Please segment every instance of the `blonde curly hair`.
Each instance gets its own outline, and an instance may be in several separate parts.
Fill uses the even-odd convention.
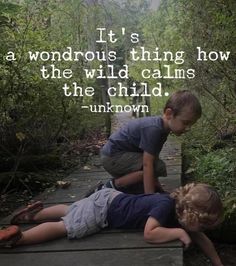
[[[201,183],[191,183],[186,185],[175,190],[171,195],[176,201],[176,212],[178,220],[183,226],[187,228],[194,224],[198,224],[201,229],[211,229],[218,225],[222,220],[223,206],[219,196],[217,192],[209,185]]]

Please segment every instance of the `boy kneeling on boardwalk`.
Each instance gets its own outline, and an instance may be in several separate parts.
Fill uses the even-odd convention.
[[[196,96],[187,90],[181,90],[172,94],[170,98],[168,99],[164,108],[162,116],[154,116],[132,119],[123,127],[118,130],[111,135],[106,143],[101,150],[101,160],[104,168],[113,178],[106,183],[104,187],[114,188],[123,192],[132,193],[145,193],[164,192],[162,187],[158,179],[159,176],[167,176],[166,169],[164,162],[160,160],[159,155],[165,142],[170,132],[178,136],[187,132],[191,127],[200,117],[202,112],[200,103]],[[142,192],[137,191],[137,187],[141,188]]]
[[[206,255],[210,258],[212,265],[219,266],[223,265],[211,241],[202,231],[205,229],[211,229],[218,225],[222,219],[222,203],[217,192],[210,186],[202,183],[197,184],[191,183],[177,189],[170,194],[165,193],[132,195],[123,193],[119,191],[109,188],[102,189],[88,197],[74,203],[70,206],[64,205],[57,205],[43,209],[42,203],[38,202],[28,206],[13,217],[12,222],[15,224],[25,222],[38,222],[48,220],[52,220],[52,222],[44,222],[26,231],[22,232],[18,226],[13,225],[5,229],[0,230],[0,246],[5,247],[11,247],[22,245],[41,243],[50,240],[66,236],[70,239],[79,238],[95,233],[106,227],[111,228],[123,228],[121,229],[144,228],[144,240],[151,243],[162,243],[175,240],[180,240],[187,248],[192,240],[198,244]]]

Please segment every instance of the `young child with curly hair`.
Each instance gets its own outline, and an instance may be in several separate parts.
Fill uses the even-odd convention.
[[[88,197],[74,203],[70,206],[64,205],[57,205],[44,209],[41,201],[29,206],[14,216],[12,220],[13,223],[52,220],[51,222],[44,222],[28,230],[22,232],[18,226],[13,225],[5,229],[0,230],[0,246],[5,247],[40,243],[57,238],[66,236],[70,239],[83,237],[97,232],[106,227],[111,228],[129,229],[140,228],[144,228],[144,240],[151,243],[162,243],[175,240],[180,240],[187,248],[192,240],[198,244],[206,255],[210,258],[212,265],[219,266],[223,265],[211,241],[202,231],[206,229],[211,229],[218,225],[222,219],[222,203],[218,194],[211,186],[204,184],[200,184],[191,183],[177,189],[171,194],[164,193],[132,195],[123,193],[114,189],[106,188],[95,193]]]

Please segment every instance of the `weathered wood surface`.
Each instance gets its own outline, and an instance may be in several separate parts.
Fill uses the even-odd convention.
[[[182,246],[180,242],[176,241],[164,244],[156,245],[145,243],[143,239],[143,233],[139,231],[105,230],[97,234],[80,240],[67,240],[66,238],[52,241],[43,244],[20,247],[12,249],[0,249],[0,262],[1,266],[26,266],[30,265],[39,266],[45,265],[54,266],[79,265],[82,266],[128,266],[132,265],[137,266],[151,265],[170,266],[182,266]],[[71,186],[66,189],[55,188],[49,189],[36,198],[41,199],[47,206],[59,203],[65,203],[69,204],[84,197],[85,193],[100,180],[104,181],[109,178],[109,174],[104,171],[100,165],[98,157],[93,159],[87,170],[83,169],[78,169],[66,178],[71,181]],[[164,183],[166,189],[171,190],[180,185],[181,165],[181,153],[180,144],[174,139],[170,138],[165,146],[161,155],[167,165],[168,177],[161,178],[161,183]],[[11,217],[7,217],[0,221],[2,225],[8,225]],[[27,228],[33,225],[24,225],[23,228]]]
[[[119,266],[142,266],[146,265],[151,266],[177,266],[182,265],[181,255],[176,248],[162,248],[158,249],[128,249],[118,250],[120,249],[112,250],[89,250],[84,252],[79,250],[74,252],[59,252],[61,251],[51,252],[25,253],[7,255],[9,254],[1,254],[1,265],[5,266],[18,266],[20,265],[25,266],[29,265],[40,266],[44,265],[53,266],[67,266],[71,265],[88,266]]]

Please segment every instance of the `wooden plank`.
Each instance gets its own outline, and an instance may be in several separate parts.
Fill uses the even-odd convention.
[[[54,191],[48,190],[36,197],[35,200],[42,200],[45,205],[64,204],[62,203],[69,204],[70,204],[78,200],[82,199],[88,190],[88,186],[86,185],[84,180],[80,180],[76,181],[73,181],[71,187],[70,187],[66,189],[55,189]],[[159,179],[161,183],[164,187],[164,189],[170,192],[174,190],[175,188],[180,186],[180,179],[178,175],[172,175],[174,176],[164,177],[160,177]],[[12,216],[7,216],[0,221],[1,224],[9,224],[11,217]],[[98,180],[94,180],[94,184],[96,184]]]
[[[165,190],[169,192],[171,192],[176,188],[180,186],[181,184],[180,178],[175,176],[171,177],[170,176],[166,177],[160,177],[159,180],[162,185],[163,185]]]
[[[181,248],[181,245],[179,241],[175,241],[167,243],[161,244],[150,244],[145,242],[143,238],[143,233],[139,231],[140,232],[130,231],[119,231],[115,232],[114,229],[112,233],[108,231],[103,233],[98,233],[81,239],[71,240],[66,239],[68,238],[63,238],[51,241],[41,244],[17,247],[13,249],[0,249],[0,253],[30,253],[35,252],[74,251],[98,250],[102,251],[104,250],[131,249],[140,248],[147,249],[170,248]]]
[[[81,171],[75,172],[66,178],[68,179],[72,178],[73,179],[84,178],[84,177],[88,178],[96,176],[100,178],[105,179],[111,178],[111,175],[104,170],[98,171],[100,170],[92,170],[94,171],[82,172]],[[182,165],[181,164],[179,159],[179,161],[169,160],[164,160],[165,164],[166,163],[168,173],[169,172],[176,172],[177,169],[179,174],[180,173]]]
[[[87,176],[83,175],[85,174],[79,175],[74,175],[73,179],[68,178],[64,180],[70,180],[71,182],[71,186],[65,189],[57,188],[54,187],[46,189],[45,191],[36,197],[34,199],[46,201],[49,200],[49,197],[52,198],[56,195],[56,200],[50,201],[52,202],[56,202],[60,203],[67,202],[72,202],[76,200],[81,199],[87,191],[89,189],[92,187],[99,181],[105,182],[109,178],[104,178],[104,175],[98,176],[95,172],[95,174]],[[170,186],[174,188],[174,186],[178,187],[180,184],[180,175],[175,173],[168,173],[168,177],[162,177],[160,178],[161,182],[168,184],[170,184]],[[175,184],[172,186],[171,184],[172,180]]]
[[[91,183],[95,180],[99,181],[100,180],[105,181],[112,177],[109,175],[105,175],[98,172],[95,172],[91,173],[76,173],[72,176],[69,177],[63,180],[69,180],[74,182],[75,181],[87,181],[85,182],[89,184]],[[180,178],[180,174],[178,172],[178,166],[176,169],[177,174],[176,172],[175,174],[173,170],[172,172],[167,169],[168,175],[171,176],[178,176],[178,178]]]
[[[89,165],[94,163],[92,162],[88,165],[89,169],[79,168],[69,175],[69,177],[72,176],[72,177],[78,174],[83,174],[87,175],[91,173],[97,172],[100,176],[102,173],[106,176],[109,176],[109,172],[108,174],[101,165],[98,167],[94,167],[93,165]],[[168,156],[168,154],[164,157],[166,158],[162,158],[162,156],[160,156],[165,162],[167,166],[181,165],[182,161],[181,156]]]
[[[179,151],[175,151],[172,150],[168,151],[163,151],[160,153],[160,157],[162,158],[175,157],[181,157],[181,155]]]
[[[35,200],[41,200],[45,203],[70,203],[78,200],[84,197],[84,196],[89,189],[95,185],[99,181],[105,182],[108,179],[103,179],[95,175],[92,180],[92,176],[89,179],[84,176],[78,177],[78,179],[73,179],[71,184],[69,188],[64,189],[58,188],[53,187],[45,190],[46,191],[42,193],[36,197],[35,196]],[[179,174],[171,174],[167,176],[169,177],[160,177],[159,179],[161,183],[165,184],[168,191],[172,191],[175,188],[180,186],[181,184]]]
[[[57,203],[72,202],[80,199],[83,198],[87,191],[99,181],[101,180],[99,179],[93,179],[95,180],[90,180],[90,185],[85,185],[89,181],[83,180],[74,181],[69,188],[65,189],[56,189],[53,193],[49,189],[49,193],[46,192],[40,195],[37,199],[41,199],[45,202],[50,203],[54,202]],[[160,177],[159,179],[161,183],[165,184],[168,191],[172,191],[175,188],[180,186],[180,180],[179,175],[178,175],[172,174],[174,175],[170,175],[167,177]]]
[[[143,249],[113,250],[104,250],[103,252],[94,250],[89,251],[59,252],[53,252],[12,254],[1,254],[1,265],[6,266],[32,265],[37,266],[47,265],[54,266],[76,265],[83,266],[142,266],[146,265],[151,266],[183,266],[182,257],[182,249],[178,248],[161,248],[159,249]]]

